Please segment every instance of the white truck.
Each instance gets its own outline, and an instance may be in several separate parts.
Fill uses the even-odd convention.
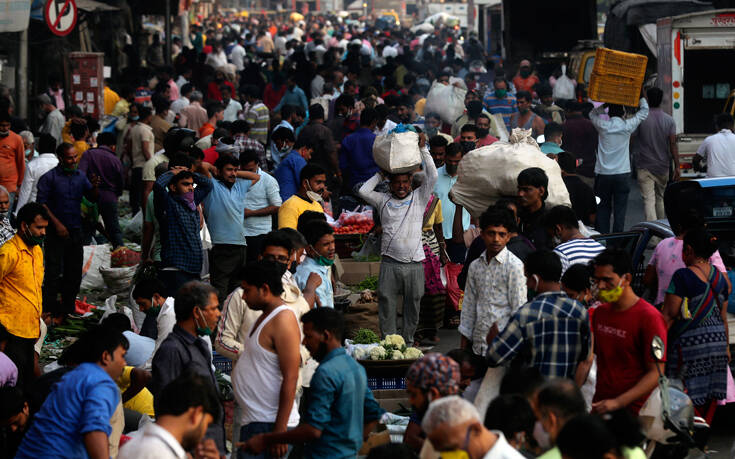
[[[735,9],[705,11],[658,19],[657,24],[657,74],[658,85],[664,92],[663,110],[671,115],[675,121],[683,177],[698,177],[691,167],[691,160],[705,137],[715,133],[714,118],[725,111],[732,113],[732,105],[729,101],[735,90]]]

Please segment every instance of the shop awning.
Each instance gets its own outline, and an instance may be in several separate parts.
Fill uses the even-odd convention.
[[[88,12],[102,12],[119,11],[120,8],[93,0],[76,0],[76,4],[79,9]]]

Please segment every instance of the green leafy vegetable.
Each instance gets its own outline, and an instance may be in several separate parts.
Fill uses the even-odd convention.
[[[362,281],[358,284],[357,288],[360,290],[376,290],[378,285],[378,277],[376,276],[368,276]]]
[[[371,344],[379,342],[379,338],[377,334],[373,331],[365,328],[362,328],[357,331],[353,340],[353,343],[358,344]]]

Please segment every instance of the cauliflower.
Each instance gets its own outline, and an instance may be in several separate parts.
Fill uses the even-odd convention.
[[[377,346],[371,349],[369,354],[371,360],[381,360],[386,358],[386,349],[381,346]]]
[[[404,354],[403,354],[405,359],[409,359],[411,360],[420,358],[424,355],[423,354],[418,348],[412,347],[410,347],[405,350]]]
[[[393,360],[403,360],[404,358],[404,356],[402,352],[398,350],[394,350],[392,353],[391,358]]]
[[[369,358],[370,356],[369,352],[366,349],[358,347],[353,350],[353,357],[357,360],[365,360]]]
[[[385,340],[386,344],[393,345],[399,348],[400,348],[406,345],[406,344],[402,336],[397,334],[392,334],[394,335],[386,335]]]

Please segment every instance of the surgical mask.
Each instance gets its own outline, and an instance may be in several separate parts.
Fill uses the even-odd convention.
[[[198,336],[211,336],[213,333],[213,331],[209,325],[207,324],[206,319],[204,319],[204,323],[205,327],[200,327],[199,324],[199,320],[195,318],[195,322],[197,326],[196,328],[196,332]],[[197,308],[200,311],[199,314],[202,314],[201,309]]]
[[[283,147],[279,148],[278,151],[282,153],[287,153],[291,151],[291,146],[287,145],[289,144],[284,144]]]
[[[24,153],[26,158],[27,157],[31,154],[32,149],[31,151],[31,149],[26,149]]]
[[[32,247],[38,245],[42,245],[45,240],[45,236],[35,236],[31,233],[29,229],[26,228],[23,232],[22,237],[28,246]]]
[[[483,138],[489,135],[489,129],[478,129],[478,136],[481,138]]]
[[[507,95],[507,89],[496,89],[495,92],[495,97],[500,99],[504,99]]]
[[[6,137],[8,136],[10,131],[9,130],[7,131],[0,131],[0,137]]]
[[[318,255],[315,259],[320,266],[330,267],[334,264],[335,260],[333,259],[328,258],[322,255]]]
[[[618,301],[622,295],[623,291],[622,282],[622,278],[619,283],[615,288],[611,289],[600,289],[597,296],[600,301],[607,303],[614,303]]]
[[[469,453],[467,450],[469,443],[470,436],[472,428],[468,427],[464,443],[462,448],[449,451],[438,452],[441,459],[470,459]]]
[[[425,131],[427,138],[429,138],[433,137],[438,134],[438,128],[434,127],[427,127],[426,126]]]
[[[145,313],[146,315],[154,317],[157,317],[162,307],[161,305],[155,305],[155,300],[151,298],[151,306]]]
[[[543,450],[547,450],[551,448],[551,443],[549,435],[545,430],[542,425],[540,421],[536,421],[533,432],[533,436],[539,446]]]
[[[323,201],[323,197],[319,194],[313,191],[308,180],[307,181],[308,190],[306,192],[307,197],[313,201],[319,202],[322,203]]]
[[[131,121],[137,121],[139,120],[139,116],[130,116],[129,119]]]
[[[476,148],[476,143],[473,141],[461,141],[460,144],[461,148],[464,153],[468,153]]]

